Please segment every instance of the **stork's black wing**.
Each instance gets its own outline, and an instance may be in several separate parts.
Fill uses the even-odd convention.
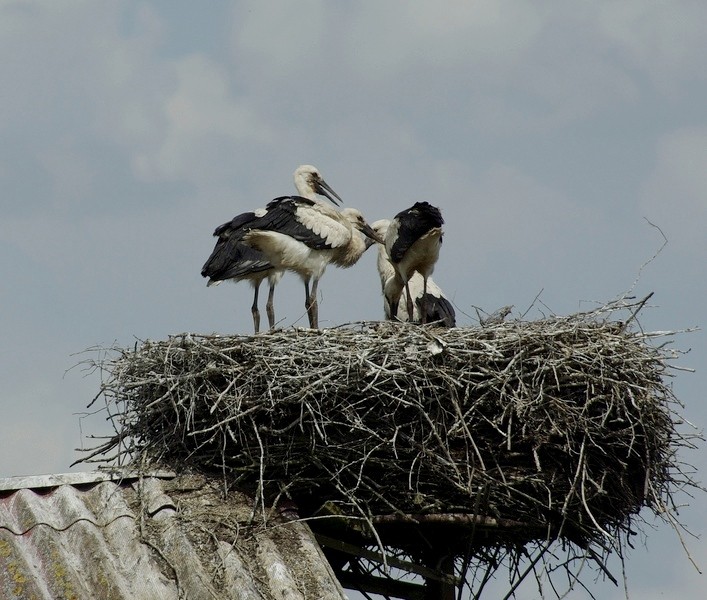
[[[221,225],[216,228],[213,235],[219,237],[229,237],[243,232],[244,227],[258,218],[255,212],[245,212],[233,218],[232,220]]]
[[[216,243],[213,251],[202,268],[201,275],[208,278],[212,281],[221,281],[229,279],[238,279],[269,270],[273,266],[262,253],[231,237],[220,237]]]
[[[456,327],[456,321],[454,308],[447,298],[433,295],[429,293],[416,299],[419,310],[422,311],[423,305],[426,309],[426,323],[438,322],[442,325],[448,327]]]
[[[391,258],[395,263],[399,262],[410,247],[417,240],[431,230],[442,226],[444,222],[440,210],[427,202],[417,202],[411,207],[398,213],[393,219],[398,223],[397,237],[391,247]]]
[[[268,204],[266,214],[248,224],[244,229],[249,230],[255,230],[274,231],[288,236],[305,244],[309,247],[316,250],[328,249],[333,247],[322,234],[316,233],[301,220],[301,215],[297,213],[299,209],[308,209],[318,203],[300,196],[284,196],[275,199]]]

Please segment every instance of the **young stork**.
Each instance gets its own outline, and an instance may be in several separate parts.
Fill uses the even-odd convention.
[[[260,332],[260,314],[258,306],[259,289],[263,280],[267,278],[269,283],[269,290],[266,310],[270,329],[274,328],[275,318],[273,301],[275,287],[282,277],[284,271],[274,268],[262,253],[241,242],[247,224],[265,215],[265,209],[244,213],[216,228],[213,235],[218,238],[213,251],[202,268],[201,275],[208,278],[207,286],[217,285],[226,279],[236,282],[246,280],[250,282],[254,290],[253,302],[251,308],[255,334]]]
[[[444,222],[440,210],[426,202],[417,202],[411,207],[398,213],[389,225],[385,240],[385,246],[390,261],[394,268],[396,276],[387,282],[385,294],[390,304],[391,315],[397,315],[399,301],[404,288],[406,292],[407,315],[414,315],[413,298],[409,289],[409,282],[414,273],[418,272],[423,279],[421,323],[427,323],[427,311],[426,302],[428,279],[434,269],[442,242],[442,226]]]
[[[243,243],[242,239],[250,224],[266,215],[268,209],[263,208],[250,212],[243,213],[216,228],[213,235],[218,238],[213,251],[201,270],[202,276],[208,278],[207,286],[217,285],[226,279],[236,282],[246,280],[250,282],[254,289],[254,296],[251,308],[255,333],[259,333],[260,323],[260,313],[258,307],[259,288],[263,280],[267,278],[269,283],[269,290],[266,310],[270,329],[274,329],[275,319],[273,299],[275,287],[282,277],[284,269],[275,268],[263,253]],[[339,204],[341,199],[322,177],[317,168],[311,165],[300,165],[293,174],[295,186],[299,194],[317,203],[325,204],[317,195],[324,196],[335,204]]]
[[[318,314],[317,291],[319,282],[330,262],[345,269],[355,264],[369,246],[359,232],[375,241],[383,242],[365,221],[359,210],[347,207],[340,212],[332,207],[300,196],[286,196],[275,199],[267,205],[267,211],[264,216],[248,225],[249,230],[243,237],[243,242],[261,252],[275,268],[294,271],[303,279],[305,290],[305,304],[311,328],[318,328]]]
[[[422,319],[422,311],[424,306],[426,322],[438,322],[441,326],[450,327],[456,327],[454,308],[437,284],[429,276],[427,282],[427,291],[424,295],[424,281],[422,275],[417,272],[413,273],[408,283],[408,287],[412,296],[414,308],[412,317],[408,314],[407,294],[403,289],[402,296],[403,302],[399,304],[396,315],[391,312],[390,302],[386,294],[386,286],[389,290],[395,285],[390,281],[396,277],[395,269],[389,259],[385,246],[379,243],[378,250],[377,265],[384,297],[384,310],[386,319],[391,320],[397,319],[404,322],[420,323]],[[386,218],[370,224],[372,228],[381,239],[385,239],[390,223]]]

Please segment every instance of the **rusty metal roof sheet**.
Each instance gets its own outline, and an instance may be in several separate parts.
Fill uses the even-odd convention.
[[[261,519],[253,519],[253,502],[235,491],[224,495],[221,483],[200,477],[157,473],[137,478],[105,473],[73,473],[61,475],[0,479],[0,597],[33,600],[116,600],[142,598],[158,600],[218,600],[236,599],[255,600],[342,599],[346,597],[308,527],[299,521],[265,527]]]

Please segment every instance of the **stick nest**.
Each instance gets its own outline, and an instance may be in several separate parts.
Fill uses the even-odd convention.
[[[130,349],[113,349],[95,363],[105,375],[99,396],[104,396],[117,433],[92,451],[85,461],[192,469],[222,476],[267,503],[284,493],[296,502],[302,516],[312,515],[326,502],[340,514],[383,527],[385,522],[450,522],[468,531],[472,523],[478,547],[560,538],[584,547],[631,532],[631,517],[647,506],[657,514],[666,511],[680,482],[676,450],[691,444],[676,429],[678,403],[666,381],[674,353],[654,340],[672,332],[644,333],[630,314],[629,324],[616,318],[617,308],[609,306],[590,313],[444,330],[389,322],[352,324],[328,330],[283,330],[255,336],[176,335],[164,341],[145,341]],[[414,543],[401,538],[382,541],[400,547]],[[451,546],[459,537],[446,535]]]

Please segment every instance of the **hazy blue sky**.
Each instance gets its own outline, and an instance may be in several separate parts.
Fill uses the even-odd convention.
[[[99,378],[74,368],[85,348],[184,332],[251,333],[250,288],[246,285],[206,288],[198,271],[213,247],[212,228],[238,213],[294,191],[291,174],[300,163],[314,163],[349,206],[359,207],[370,221],[391,216],[418,200],[440,206],[447,221],[445,243],[434,277],[457,306],[459,325],[474,325],[474,305],[490,310],[512,303],[522,313],[539,293],[546,312],[567,314],[616,297],[633,286],[640,268],[662,244],[659,225],[669,243],[635,283],[635,295],[655,294],[641,321],[646,329],[673,330],[705,324],[707,288],[707,3],[702,0],[543,1],[539,0],[300,2],[188,2],[172,0],[0,0],[0,222],[2,361],[0,476],[66,472],[86,434],[106,432],[102,414],[79,423],[79,415],[99,388]],[[628,556],[629,588],[634,598],[703,598],[705,581],[689,563],[675,535],[663,524]],[[330,269],[321,283],[320,322],[323,326],[383,316],[374,251],[349,271]],[[679,363],[698,372],[680,373],[673,383],[688,418],[700,427],[706,423],[707,345],[701,331],[676,338],[675,347],[692,350]],[[306,325],[299,279],[288,275],[276,293],[276,310],[282,326]],[[704,535],[707,520],[704,494],[680,515],[692,531]],[[703,539],[687,542],[696,561],[707,567],[707,545]],[[624,592],[600,581],[593,589],[599,598],[618,599]],[[707,454],[703,448],[683,457],[705,473]]]

